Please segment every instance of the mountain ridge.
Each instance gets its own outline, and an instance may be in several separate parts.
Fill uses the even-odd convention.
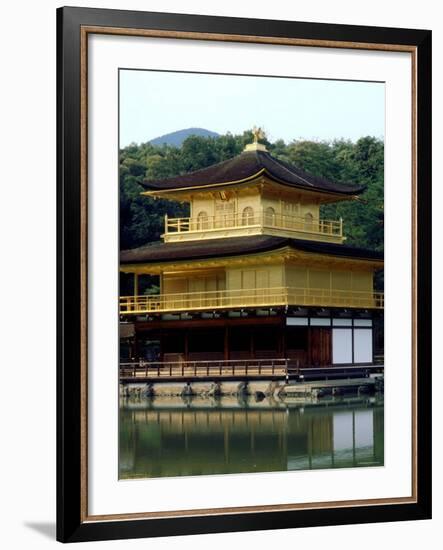
[[[219,137],[220,134],[203,128],[193,127],[189,128],[183,129],[168,133],[161,136],[155,138],[149,141],[150,145],[159,146],[164,144],[176,147],[181,147],[185,139],[186,139],[192,135],[200,137]]]

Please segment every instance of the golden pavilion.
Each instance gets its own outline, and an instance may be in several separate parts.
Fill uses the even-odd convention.
[[[383,315],[384,299],[382,293],[374,291],[374,272],[383,269],[383,253],[346,246],[343,220],[325,220],[320,217],[321,205],[356,199],[365,188],[359,185],[336,183],[307,173],[272,156],[259,140],[263,136],[256,130],[253,143],[247,145],[242,153],[233,158],[194,172],[161,180],[144,182],[144,195],[189,204],[190,216],[186,218],[171,218],[166,215],[162,241],[121,252],[120,271],[134,275],[134,295],[120,297],[121,336],[126,344],[126,359],[141,360],[161,365],[216,362],[233,366],[252,361],[289,361],[300,367],[326,367],[338,365],[369,365],[374,363],[374,321]],[[158,277],[159,294],[138,295],[139,278],[147,275]]]

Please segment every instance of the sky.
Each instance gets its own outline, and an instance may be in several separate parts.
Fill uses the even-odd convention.
[[[384,83],[228,75],[163,72],[159,71],[120,70],[120,146],[124,147],[131,143],[142,143],[171,132],[192,127],[204,128],[222,134],[226,133],[239,134],[257,125],[265,130],[268,140],[272,142],[281,139],[288,143],[296,139],[321,140],[348,139],[353,141],[368,135],[384,139]]]

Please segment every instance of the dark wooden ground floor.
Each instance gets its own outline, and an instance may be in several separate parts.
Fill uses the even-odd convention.
[[[301,366],[321,367],[336,364],[372,363],[375,357],[383,355],[382,342],[379,333],[382,328],[380,316],[373,317],[350,316],[346,318],[336,316],[322,317],[290,317],[285,315],[248,318],[227,318],[136,321],[121,328],[121,362],[131,361],[164,362],[221,361],[286,358]]]

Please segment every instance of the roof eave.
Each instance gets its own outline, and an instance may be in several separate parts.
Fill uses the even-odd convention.
[[[358,188],[347,191],[336,191],[324,189],[312,186],[296,184],[285,181],[277,178],[265,168],[243,179],[217,183],[194,186],[178,187],[166,189],[161,189],[157,188],[142,192],[141,195],[146,196],[162,197],[176,193],[186,193],[192,191],[210,190],[216,188],[237,185],[241,185],[252,181],[265,174],[270,180],[287,188],[297,189],[314,193],[319,193],[340,198],[341,200],[354,199],[366,190],[366,186],[361,186]],[[148,184],[144,183],[143,186],[146,188]]]
[[[246,256],[260,256],[266,254],[278,252],[282,253],[286,250],[296,254],[299,253],[316,256],[318,255],[327,256],[344,260],[370,263],[377,269],[383,268],[384,262],[384,257],[376,257],[366,254],[369,252],[375,253],[376,252],[355,249],[356,255],[345,254],[345,250],[350,250],[345,247],[341,249],[327,250],[327,246],[322,250],[308,250],[311,247],[305,248],[312,243],[297,243],[290,239],[278,239],[267,244],[256,250],[249,252]],[[206,254],[201,255],[197,253],[186,258],[175,258],[173,257],[149,259],[137,259],[132,257],[125,262],[120,256],[120,265],[128,266],[137,264],[139,265],[143,264],[147,265],[174,264],[182,262],[201,262],[219,260],[238,257],[245,255],[244,250],[235,251],[231,250],[223,252],[218,251],[208,255]]]
[[[246,183],[255,179],[261,176],[266,170],[264,168],[248,177],[242,179],[225,182],[221,182],[212,184],[206,184],[195,186],[177,187],[166,189],[160,189],[158,188],[147,191],[141,193],[141,195],[150,196],[168,194],[176,192],[181,192],[196,191],[204,189],[209,189],[217,187],[228,186],[236,185]],[[146,188],[148,184],[144,183],[142,185]]]

